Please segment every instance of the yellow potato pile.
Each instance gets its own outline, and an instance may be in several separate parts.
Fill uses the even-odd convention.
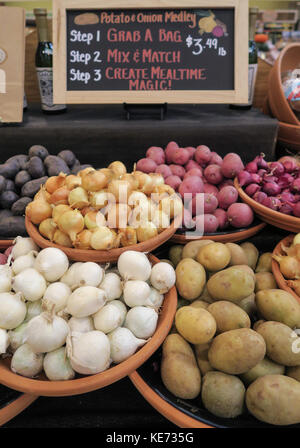
[[[180,296],[179,305],[172,330],[164,342],[161,369],[162,380],[167,389],[177,397],[184,399],[200,398],[204,407],[216,416],[226,418],[234,418],[248,411],[261,421],[277,425],[286,425],[300,423],[300,339],[294,329],[300,328],[300,304],[291,294],[279,289],[271,272],[272,253],[265,253],[260,256],[255,246],[247,242],[240,245],[230,243],[224,244],[203,240],[189,243],[183,247],[178,245],[170,248],[169,257],[176,269],[176,286]]]
[[[122,162],[114,161],[106,168],[97,170],[91,167],[84,169],[76,175],[66,175],[62,173],[57,176],[50,177],[31,203],[26,207],[26,216],[35,224],[39,226],[39,232],[45,237],[57,244],[67,247],[102,250],[128,246],[146,241],[156,236],[170,225],[171,220],[182,215],[183,205],[181,199],[170,186],[166,185],[162,176],[156,173],[148,174],[137,171],[128,174],[125,166]]]

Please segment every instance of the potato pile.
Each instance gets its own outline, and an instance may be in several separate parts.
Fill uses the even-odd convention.
[[[294,290],[296,294],[300,297],[300,233],[294,236],[292,243],[289,247],[285,247],[282,243],[281,246],[282,252],[286,255],[273,255],[273,258],[278,262],[281,273],[285,277],[287,286],[288,286]]]
[[[178,216],[181,220],[183,206],[181,198],[176,194],[172,188],[164,184],[164,178],[159,174],[150,175],[137,171],[128,174],[124,164],[118,160],[111,163],[108,167],[97,170],[91,167],[86,168],[75,175],[67,175],[63,173],[49,178],[30,204],[26,208],[26,215],[34,224],[39,226],[39,232],[45,237],[57,244],[67,247],[74,247],[78,249],[85,249],[106,250],[114,248],[130,246],[155,237],[169,226],[171,221]]]
[[[205,240],[191,242],[184,246],[174,246],[170,248],[169,257],[176,270],[176,287],[181,297],[173,328],[163,345],[161,372],[162,381],[167,389],[177,397],[200,401],[204,407],[214,415],[224,418],[234,418],[248,411],[255,417],[264,422],[277,425],[287,425],[300,423],[300,344],[300,339],[295,329],[300,328],[300,304],[290,293],[279,289],[271,272],[272,253],[265,253],[260,256],[258,251],[252,243],[246,242],[240,245],[232,243],[223,244]]]

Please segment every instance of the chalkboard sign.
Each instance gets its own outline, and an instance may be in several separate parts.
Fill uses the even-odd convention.
[[[248,50],[248,14],[247,1],[229,0],[216,0],[212,2],[200,0],[191,0],[186,4],[177,0],[130,1],[126,6],[118,0],[100,2],[95,0],[82,3],[72,0],[55,0],[54,5],[54,101],[58,103],[198,103],[247,102]]]

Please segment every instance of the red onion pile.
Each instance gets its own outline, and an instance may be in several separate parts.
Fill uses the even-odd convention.
[[[267,163],[264,159],[264,154],[260,154],[251,162],[247,164],[244,170],[238,173],[238,178],[240,186],[244,188],[245,192],[257,202],[273,210],[289,215],[300,217],[300,167],[295,158],[287,156],[283,157],[275,162]]]

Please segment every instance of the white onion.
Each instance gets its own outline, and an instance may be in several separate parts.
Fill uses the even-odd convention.
[[[149,279],[151,272],[151,265],[147,257],[144,253],[140,252],[132,251],[129,250],[122,253],[119,258],[117,264],[120,274],[124,280],[137,280],[146,281]]]
[[[76,282],[77,274],[77,269],[84,263],[80,262],[76,262],[71,265],[67,271],[62,277],[60,280],[62,282],[66,284],[71,288]]]
[[[121,312],[117,307],[113,305],[108,304],[103,307],[96,313],[93,316],[94,325],[97,330],[101,331],[106,334],[114,330],[121,325],[122,321],[122,316]]]
[[[86,262],[77,267],[76,273],[75,284],[71,287],[78,286],[91,286],[98,287],[102,281],[104,276],[104,270],[97,264],[93,262]]]
[[[71,332],[78,332],[83,333],[95,330],[95,328],[93,322],[93,318],[90,316],[81,318],[71,317],[68,322],[69,327]]]
[[[107,369],[111,363],[110,354],[110,346],[108,338],[103,332],[97,331],[93,331],[85,333],[73,333],[67,337],[67,352],[72,368],[77,372],[81,374],[95,374],[103,371]]]
[[[14,245],[11,254],[13,259],[15,260],[19,257],[27,254],[31,251],[39,251],[39,248],[31,238],[24,238],[20,236],[16,237]]]
[[[65,274],[69,267],[69,263],[68,258],[65,253],[61,250],[53,247],[48,247],[39,252],[34,264],[35,269],[41,273],[45,278],[48,282],[54,282],[58,280]]]
[[[115,363],[119,363],[127,359],[135,353],[137,349],[146,343],[147,341],[143,339],[139,339],[135,337],[133,333],[128,329],[123,327],[119,327],[108,335],[109,343],[110,341],[111,355],[112,361]]]
[[[164,300],[164,295],[162,294],[154,288],[152,287],[150,287],[151,292],[147,302],[147,306],[153,307],[154,309],[158,310],[161,306]]]
[[[34,265],[36,255],[37,257],[38,252],[34,251],[30,251],[28,254],[20,256],[13,262],[11,267],[14,274],[15,275],[19,274],[22,271],[28,268],[32,268]]]
[[[31,302],[38,300],[43,297],[44,294],[47,287],[46,280],[36,269],[32,268],[28,268],[21,272],[16,276],[12,280],[12,287],[15,292],[21,292],[26,300],[33,301]]]
[[[69,332],[69,327],[66,321],[62,318],[44,311],[43,313],[35,317],[29,321],[25,331],[25,339],[35,353],[42,353],[49,352],[61,347],[66,341],[67,336]]]
[[[42,313],[43,309],[42,306],[42,301],[41,299],[34,302],[26,302],[27,312],[25,319],[26,323],[34,317]]]
[[[105,304],[106,300],[104,291],[98,288],[90,286],[84,286],[75,290],[68,299],[67,304],[66,311],[73,316],[79,318],[86,317],[95,313]]]
[[[0,293],[0,328],[11,330],[17,327],[24,321],[26,314],[27,309],[25,304],[22,298],[22,294],[18,293],[17,294],[7,293]]]
[[[10,330],[8,333],[10,349],[13,352],[22,345],[24,344],[25,340],[25,331],[27,326],[27,322],[23,322],[23,323],[13,330]]]
[[[11,290],[12,276],[12,269],[6,264],[2,265],[0,265],[0,293],[4,292],[8,292]]]
[[[16,350],[12,358],[11,363],[11,370],[14,372],[26,377],[30,377],[30,378],[34,377],[40,373],[43,367],[43,354],[38,354],[33,351],[31,347],[27,344],[23,344]]]
[[[48,286],[45,292],[42,300],[42,304],[46,306],[46,307],[50,309],[54,306],[54,311],[57,312],[62,311],[66,307],[68,299],[72,292],[69,286],[64,283],[60,282],[54,282]]]
[[[9,337],[8,332],[4,329],[0,329],[0,354],[5,354],[9,345]]]
[[[73,379],[75,377],[75,373],[71,366],[70,362],[66,354],[66,350],[65,346],[50,352],[45,355],[43,365],[45,373],[48,379],[54,381],[60,381]]]
[[[135,336],[139,338],[146,339],[150,338],[154,333],[156,329],[158,317],[157,312],[153,308],[141,306],[137,306],[129,310],[126,317],[124,326],[130,330]]]
[[[132,280],[125,283],[123,294],[124,300],[126,304],[130,307],[148,305],[149,301],[150,292],[151,292],[150,286],[146,282],[138,280]]]
[[[122,285],[120,277],[116,273],[110,272],[105,275],[104,279],[100,285],[99,288],[101,288],[105,293],[107,301],[109,301],[117,299],[122,295]]]
[[[157,289],[161,294],[167,293],[175,284],[176,280],[176,276],[174,268],[168,263],[164,262],[159,262],[153,266],[151,272],[150,281],[153,287]]]
[[[124,322],[126,317],[127,311],[126,305],[120,300],[112,300],[114,301],[110,301],[109,304],[112,305],[116,306],[119,310],[121,314],[122,318],[122,320],[120,326],[122,326]]]

